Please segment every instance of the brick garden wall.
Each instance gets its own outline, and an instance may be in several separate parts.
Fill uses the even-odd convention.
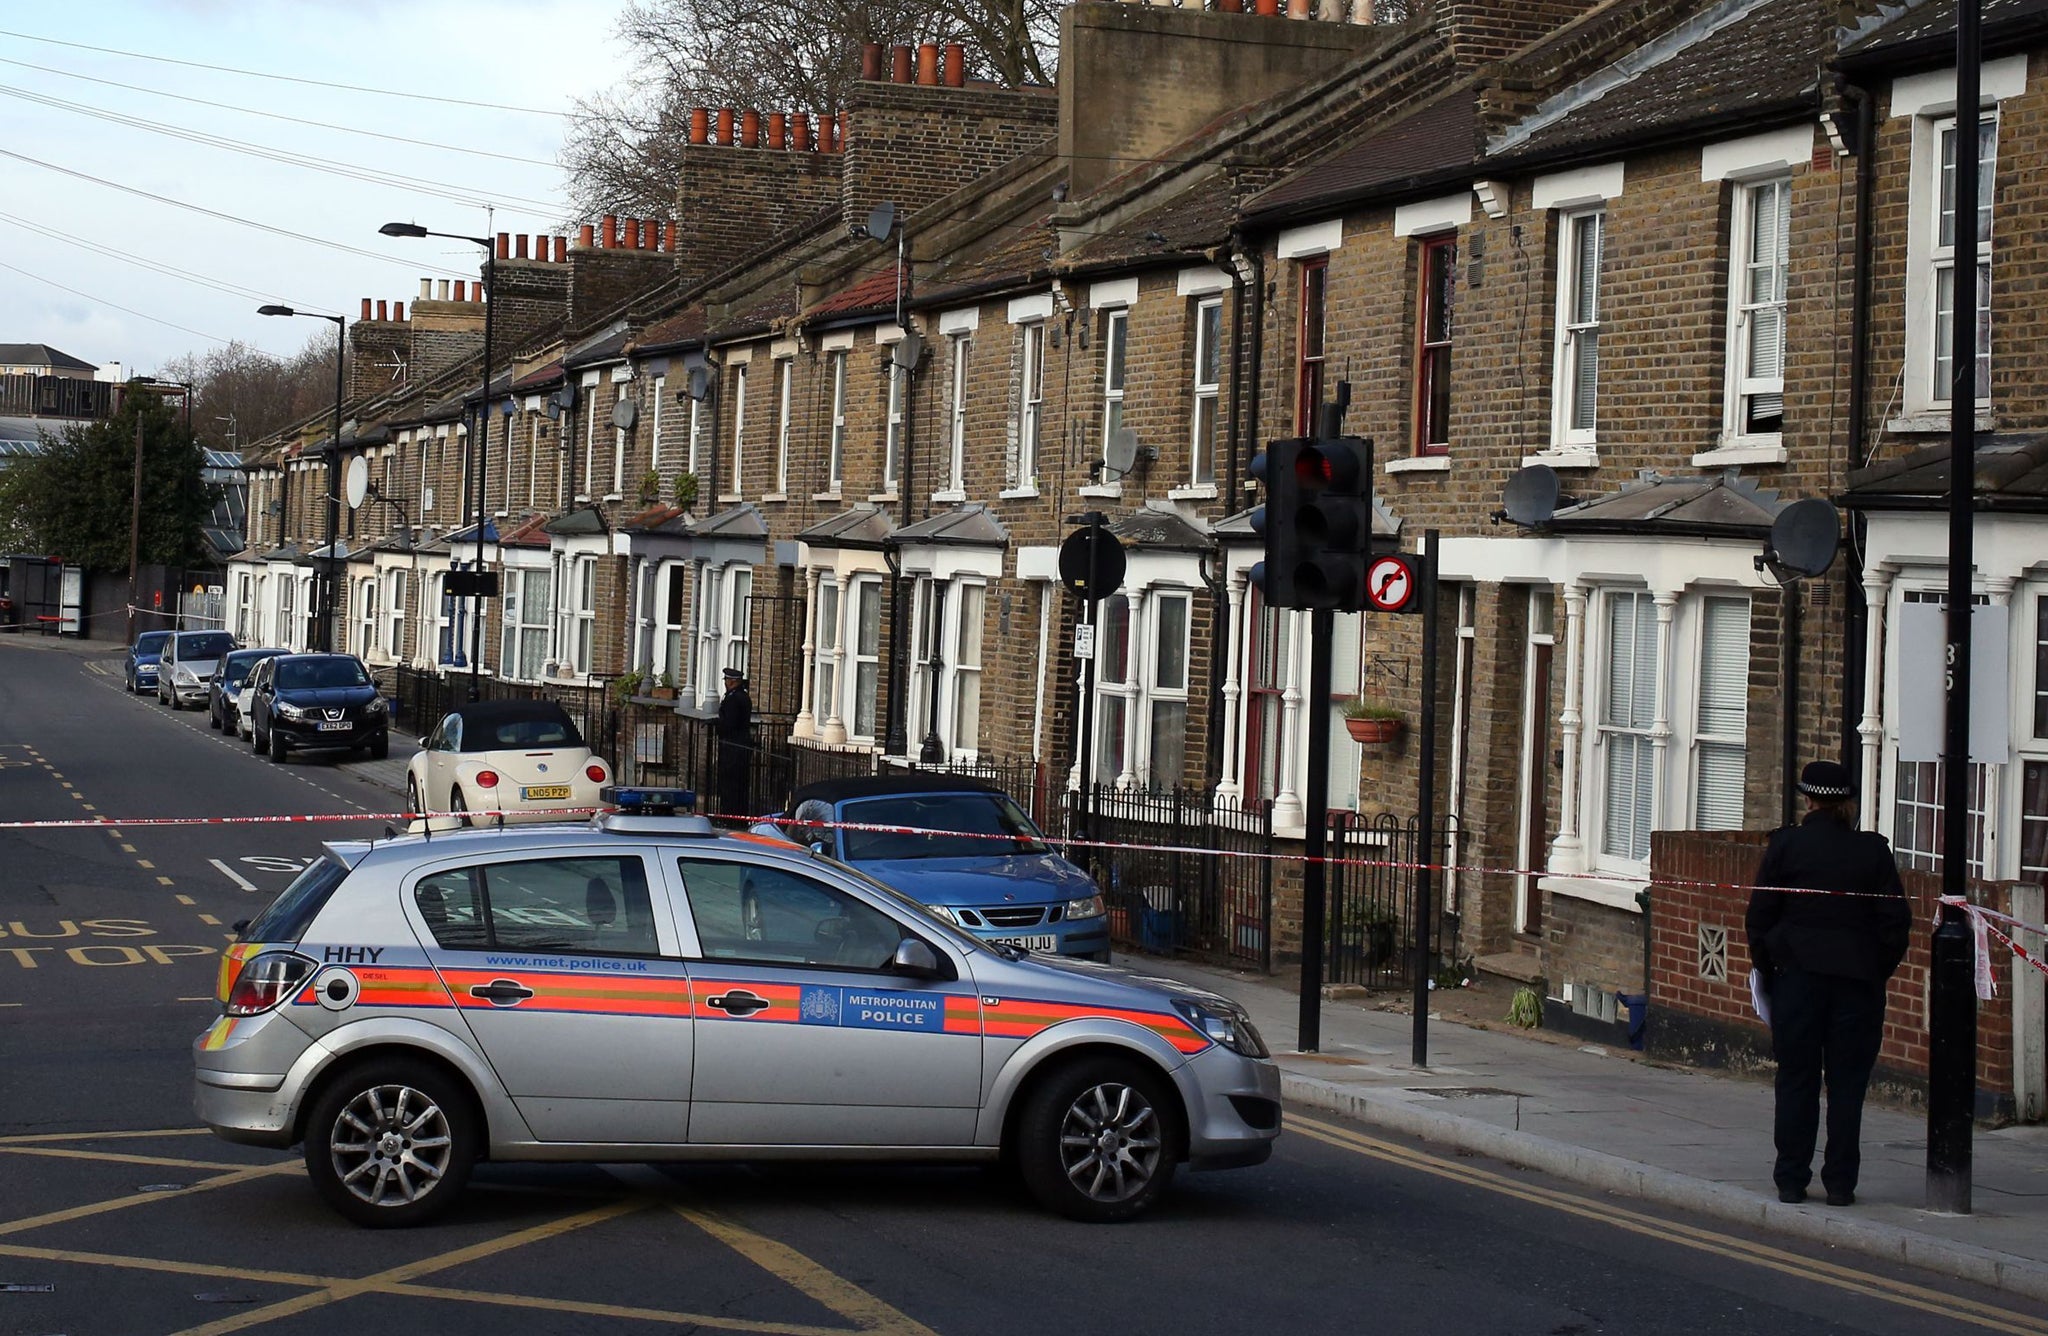
[[[1769,1060],[1769,1035],[1751,1009],[1747,982],[1751,966],[1743,925],[1750,883],[1768,836],[1756,832],[1657,832],[1652,839],[1652,946],[1648,1043],[1652,1054],[1710,1066],[1760,1067]],[[1890,981],[1885,1029],[1876,1085],[1915,1100],[1923,1094],[1928,1059],[1926,1025],[1930,926],[1940,888],[1936,875],[1908,871],[1902,876],[1915,915],[1907,958]],[[2000,996],[1979,1004],[1978,1092],[1980,1114],[2008,1115],[2013,1105],[2013,1035],[2009,973],[2003,960],[1994,960]],[[2004,885],[1978,884],[1972,894],[1993,909],[2011,908]],[[1708,949],[1725,933],[1725,951]]]

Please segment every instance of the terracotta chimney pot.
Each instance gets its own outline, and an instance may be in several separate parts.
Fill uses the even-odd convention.
[[[924,86],[936,86],[940,83],[938,66],[939,50],[936,43],[921,43],[917,50],[917,84]]]
[[[728,107],[718,109],[716,122],[718,143],[729,146],[734,143],[734,110]]]
[[[376,301],[376,319],[380,321],[387,319],[387,303],[383,300]],[[368,318],[368,299],[365,299],[365,317]]]
[[[405,310],[405,304],[401,301],[392,303],[392,320],[403,323],[406,319]]]
[[[365,321],[372,319],[372,314],[373,304],[372,299],[366,297],[362,299],[361,319]]]
[[[691,110],[689,120],[689,143],[701,145],[707,143],[709,132],[709,111],[705,108],[699,107]]]
[[[742,146],[751,148],[758,147],[761,127],[759,112],[751,109],[742,112],[740,140]]]
[[[809,117],[807,113],[798,112],[792,114],[791,125],[794,151],[805,152],[812,151]]]
[[[875,81],[881,79],[884,55],[884,46],[879,43],[869,42],[862,45],[860,56],[860,76],[862,80]]]
[[[580,226],[578,240],[579,247],[586,249],[591,248],[594,244],[594,228],[592,224],[585,223]]]
[[[964,45],[960,43],[946,43],[943,50],[943,84],[954,89],[964,87],[965,77],[965,54]]]
[[[899,84],[908,84],[912,82],[912,48],[907,45],[898,45],[891,48],[891,82]]]
[[[782,112],[771,112],[768,117],[766,147],[772,150],[781,150],[785,148],[786,138],[787,116]]]
[[[459,303],[468,301],[466,293],[466,281],[457,279],[454,283],[454,291],[453,300]]]

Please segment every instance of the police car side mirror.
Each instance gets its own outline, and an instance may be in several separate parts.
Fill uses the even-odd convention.
[[[245,918],[235,921],[231,926],[231,931],[238,940],[248,928],[251,920]]]
[[[815,840],[810,843],[810,849],[813,854],[823,856],[829,856],[831,851],[829,845],[824,840]]]
[[[904,938],[899,943],[890,963],[891,972],[917,978],[937,978],[942,973],[938,956],[930,945],[916,938]]]

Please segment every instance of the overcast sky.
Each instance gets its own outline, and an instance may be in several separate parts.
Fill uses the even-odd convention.
[[[144,374],[171,358],[235,338],[286,355],[332,326],[256,315],[268,300],[356,317],[362,297],[413,301],[422,276],[474,276],[481,252],[469,243],[382,238],[377,227],[396,218],[462,234],[551,231],[568,221],[557,157],[570,100],[624,73],[632,62],[614,38],[612,0],[99,0],[77,6],[0,4],[0,267],[0,342],[45,343],[95,364],[117,360]],[[356,255],[123,192],[10,154],[362,252]],[[184,137],[189,132],[327,162],[325,169],[279,162]],[[545,114],[391,96],[358,88],[535,109]],[[278,115],[425,142],[425,146],[274,119]],[[228,292],[136,263],[176,269],[243,292]],[[497,199],[495,222],[487,221],[478,191]],[[368,182],[335,170],[402,178]],[[260,75],[351,86],[323,87]]]

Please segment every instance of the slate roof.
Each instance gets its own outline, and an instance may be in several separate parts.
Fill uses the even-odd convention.
[[[879,550],[886,545],[896,528],[889,516],[873,505],[864,503],[819,521],[800,531],[796,536],[796,541],[818,547]]]
[[[600,534],[609,531],[602,514],[595,509],[586,507],[572,510],[549,518],[543,526],[547,534],[567,536]]]
[[[1466,86],[1415,109],[1275,184],[1248,202],[1245,212],[1252,217],[1295,210],[1305,205],[1340,202],[1464,172],[1480,151],[1476,93]]]
[[[639,343],[640,351],[659,350],[701,340],[708,329],[707,314],[702,305],[695,305],[655,323],[644,330]]]
[[[1246,510],[1232,515],[1216,523],[1213,530],[1219,541],[1228,545],[1258,544],[1264,540],[1252,528],[1250,522],[1252,511]],[[1392,513],[1381,496],[1375,495],[1373,502],[1372,534],[1377,546],[1390,550],[1398,537],[1403,522]]]
[[[1954,0],[1925,0],[1921,3],[1884,6],[1879,15],[1866,19],[1853,31],[1843,51],[1844,60],[1853,64],[1879,64],[1920,54],[1946,55],[1952,65],[1955,22]],[[2048,0],[1980,0],[1980,23],[1986,39],[1995,38],[2003,28],[2048,26]]]
[[[1539,530],[1554,533],[1599,533],[1741,538],[1766,538],[1782,506],[1774,491],[1758,488],[1753,481],[1731,476],[1665,478],[1651,472],[1613,492],[1560,510]]]
[[[65,370],[91,372],[98,370],[95,365],[41,343],[0,343],[0,365],[46,366],[53,371]]]
[[[711,516],[696,526],[697,536],[749,539],[765,539],[768,535],[768,529],[762,514],[753,503],[743,503]]]
[[[1548,101],[1489,146],[1507,160],[1544,157],[1690,130],[1708,131],[1713,125],[1738,121],[1759,127],[1775,116],[1817,110],[1816,66],[1832,51],[1832,22],[1812,0],[1723,0]]]
[[[896,530],[889,541],[898,546],[975,546],[1006,547],[1009,541],[1008,532],[984,504],[977,503],[955,510],[941,511],[920,521]]]
[[[1211,174],[1172,199],[1072,249],[1063,259],[1062,268],[1077,268],[1144,261],[1164,257],[1179,258],[1226,242],[1235,217],[1235,194],[1228,178]]]
[[[1147,502],[1146,508],[1114,519],[1107,526],[1108,530],[1128,546],[1169,551],[1209,551],[1216,545],[1211,532],[1197,526],[1165,503]]]
[[[1987,433],[1977,437],[1973,485],[1982,510],[2048,511],[2048,433]],[[1946,440],[1896,458],[1849,471],[1843,504],[1856,509],[1930,509],[1945,506],[1949,481],[1951,446]]]

